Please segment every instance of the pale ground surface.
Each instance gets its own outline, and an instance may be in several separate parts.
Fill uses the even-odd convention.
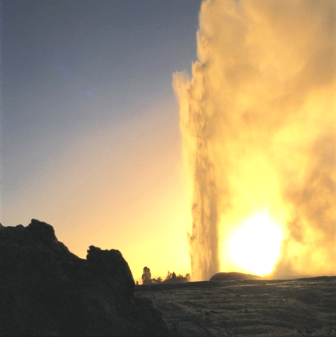
[[[317,278],[291,280],[255,281],[192,282],[187,284],[140,286],[135,296],[145,296],[152,299],[155,307],[161,311],[169,326],[171,336],[327,336],[336,337],[336,277],[323,277]]]

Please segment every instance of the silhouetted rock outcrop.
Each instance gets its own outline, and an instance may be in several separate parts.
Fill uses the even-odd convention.
[[[236,281],[249,280],[258,280],[263,279],[259,276],[251,274],[247,274],[238,272],[219,272],[211,277],[210,280],[211,281],[225,281],[232,280]]]
[[[135,286],[132,274],[127,263],[118,250],[102,250],[93,246],[89,247],[86,261],[71,253],[65,245],[57,240],[53,227],[45,223],[33,219],[28,226],[5,227],[0,224],[0,335],[6,336],[11,335],[76,336],[166,336],[168,332],[167,324],[163,319],[161,313],[154,308],[150,300],[134,295]]]

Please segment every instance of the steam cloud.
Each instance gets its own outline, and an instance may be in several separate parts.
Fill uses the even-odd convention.
[[[173,77],[173,86],[180,104],[180,125],[183,137],[184,155],[189,168],[193,193],[193,225],[190,240],[192,279],[207,279],[215,273],[226,268],[228,261],[226,248],[230,234],[242,220],[259,211],[266,211],[283,226],[285,236],[282,243],[281,255],[274,270],[274,277],[322,274],[336,274],[336,169],[335,150],[336,138],[335,103],[336,81],[335,69],[336,51],[336,2],[332,0],[239,0],[207,0],[202,3],[197,34],[198,60],[192,64],[192,76],[190,80],[185,73],[176,73]]]

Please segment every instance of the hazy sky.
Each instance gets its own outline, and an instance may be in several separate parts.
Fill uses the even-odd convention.
[[[183,274],[190,271],[188,235],[192,254],[192,272],[194,279],[207,279],[218,271],[241,271],[256,273],[260,268],[252,268],[255,260],[261,265],[270,254],[270,245],[277,250],[269,266],[277,277],[335,274],[335,209],[332,201],[336,199],[335,150],[335,91],[336,85],[335,0],[207,0],[20,0],[3,0],[2,4],[1,57],[1,223],[6,226],[27,225],[33,217],[53,225],[58,238],[80,257],[85,257],[89,244],[106,249],[119,249],[131,267],[135,280],[140,280],[144,265],[151,269],[153,277],[165,277],[168,270]],[[269,231],[273,224],[277,234],[272,244]]]
[[[27,225],[32,217],[54,225],[58,239],[66,244],[75,253],[84,258],[88,246],[92,244],[105,249],[119,249],[129,263],[135,279],[139,278],[145,264],[151,268],[153,276],[165,276],[166,271],[187,272],[190,267],[186,235],[189,224],[189,203],[185,194],[177,105],[171,84],[174,71],[190,70],[191,62],[196,56],[196,33],[201,0],[157,0],[153,1],[123,0],[3,0],[2,5],[2,47],[1,176],[1,223],[7,226],[20,224]]]

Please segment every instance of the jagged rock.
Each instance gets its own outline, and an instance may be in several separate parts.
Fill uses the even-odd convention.
[[[134,296],[135,287],[133,277],[128,265],[118,250],[103,250],[90,245],[86,260],[82,259],[71,253],[65,245],[57,240],[53,227],[45,223],[33,219],[27,227],[20,225],[13,227],[0,226],[0,336],[16,335],[27,336],[31,335],[52,336],[164,336],[168,334],[167,324],[163,319],[161,313],[154,308],[152,302],[148,299]]]

